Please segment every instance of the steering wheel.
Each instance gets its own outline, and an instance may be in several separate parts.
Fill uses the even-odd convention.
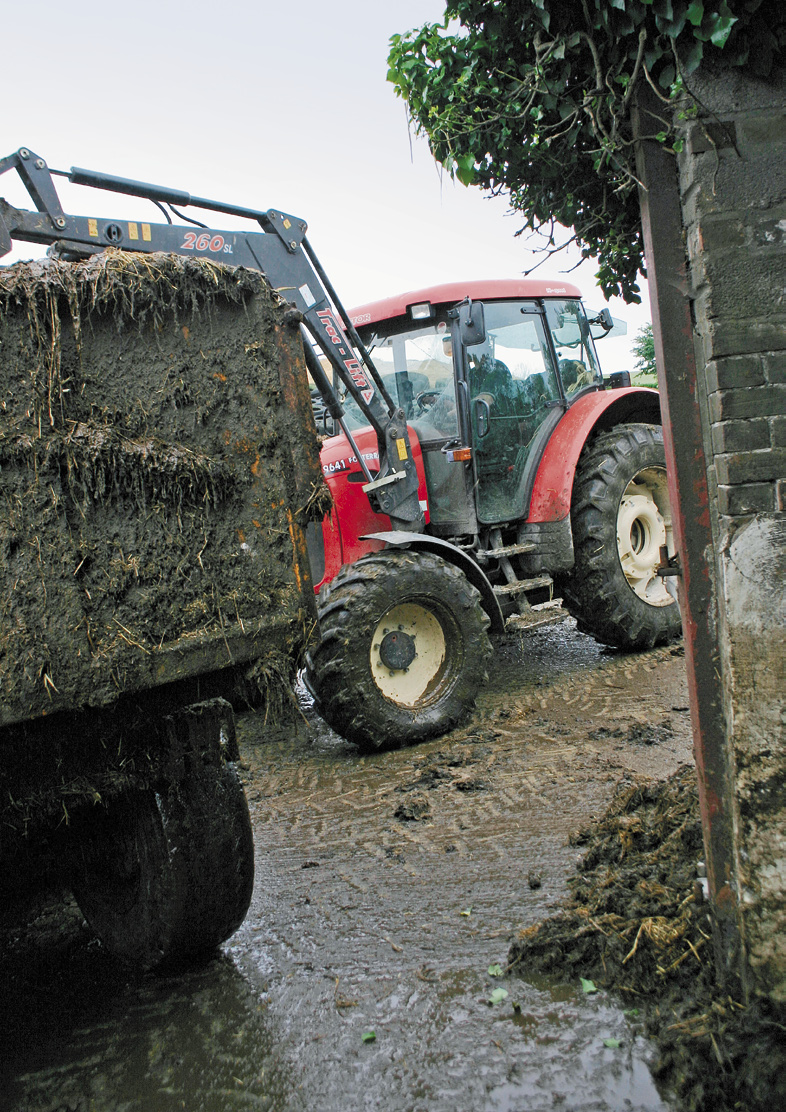
[[[435,403],[441,392],[435,389],[429,389],[419,393],[414,397],[420,413],[424,412],[431,408]]]

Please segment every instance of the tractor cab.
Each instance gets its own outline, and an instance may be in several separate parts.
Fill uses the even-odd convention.
[[[421,448],[426,479],[431,533],[447,536],[476,534],[480,527],[520,520],[526,516],[535,473],[543,449],[567,408],[581,395],[605,387],[593,344],[592,328],[575,287],[528,280],[451,284],[404,295],[355,310],[350,316],[391,395],[404,412]],[[607,313],[597,318],[599,335],[610,329],[612,322]],[[364,423],[359,410],[346,407],[350,422]]]

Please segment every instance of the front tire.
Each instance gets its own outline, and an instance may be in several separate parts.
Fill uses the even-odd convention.
[[[319,598],[320,642],[307,659],[306,680],[318,710],[332,728],[367,752],[401,747],[443,734],[463,720],[473,708],[478,690],[487,677],[487,666],[491,651],[488,635],[489,618],[481,607],[480,595],[459,569],[429,552],[390,549],[365,557],[341,569],[331,583],[322,588]]]
[[[579,461],[574,485],[571,515],[576,563],[562,584],[565,606],[577,620],[579,629],[605,644],[625,649],[647,649],[680,636],[681,628],[680,609],[657,572],[662,544],[674,553],[671,512],[667,484],[662,429],[655,425],[625,424],[599,436]]]

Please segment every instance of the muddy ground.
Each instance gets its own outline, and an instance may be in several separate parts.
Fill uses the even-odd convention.
[[[579,978],[505,973],[510,946],[520,932],[558,910],[581,852],[569,835],[602,813],[620,782],[641,775],[663,780],[691,758],[691,741],[683,655],[679,646],[628,656],[604,651],[566,622],[505,640],[470,726],[412,749],[365,758],[313,718],[305,702],[298,726],[273,734],[254,713],[239,717],[239,733],[257,848],[256,892],[246,922],[212,963],[184,975],[135,980],[109,960],[88,933],[75,906],[39,896],[3,924],[0,1110],[49,1112],[142,1109],[223,1112],[228,1109],[425,1111],[654,1110],[677,1108],[675,1098],[657,1089],[650,1071],[655,1049],[644,1037],[641,1017],[609,992],[585,993]]]

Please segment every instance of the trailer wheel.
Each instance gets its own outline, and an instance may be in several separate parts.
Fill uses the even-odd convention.
[[[307,660],[306,680],[318,710],[332,728],[365,751],[402,747],[445,733],[467,716],[486,677],[491,648],[488,635],[489,620],[480,603],[480,595],[459,569],[429,552],[390,549],[364,557],[340,570],[332,582],[321,589],[319,600],[321,641]]]
[[[646,649],[678,637],[681,631],[680,609],[656,571],[660,563],[660,547],[667,544],[670,554],[674,551],[662,429],[657,425],[625,424],[599,436],[580,460],[574,484],[571,515],[575,552],[575,565],[561,585],[567,610],[577,618],[579,629],[605,644],[626,649]]]
[[[132,792],[84,817],[78,840],[73,887],[75,898],[89,925],[112,954],[141,971],[188,962],[208,955],[240,926],[250,903],[254,872],[252,831],[243,786],[233,765],[220,758],[206,761],[204,755],[188,762],[185,777],[156,789]]]

